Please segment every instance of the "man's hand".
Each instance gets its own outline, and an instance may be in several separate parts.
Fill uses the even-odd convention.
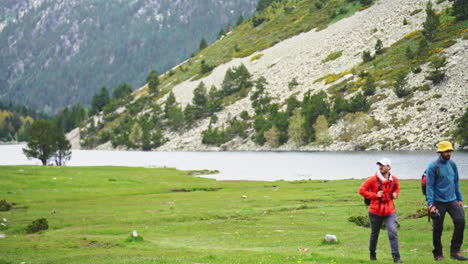
[[[392,194],[393,199],[397,199],[397,195],[394,191]]]
[[[383,191],[378,191],[377,194],[377,195],[380,199],[383,195]]]
[[[462,209],[464,208],[464,203],[461,201],[459,201],[459,204]]]
[[[436,206],[432,205],[431,205],[429,209],[430,214],[431,213],[435,211],[436,210],[437,210]]]

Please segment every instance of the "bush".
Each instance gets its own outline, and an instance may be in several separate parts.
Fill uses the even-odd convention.
[[[363,62],[368,62],[373,60],[373,56],[371,56],[371,53],[368,49],[367,51],[363,51],[363,55],[362,56]]]
[[[418,74],[418,73],[422,72],[422,70],[420,66],[418,64],[417,66],[413,66],[411,69],[414,74]]]
[[[244,120],[249,120],[250,118],[250,117],[247,111],[245,110],[241,112],[240,117]]]
[[[256,27],[260,25],[264,22],[265,22],[266,19],[263,17],[257,15],[253,17],[252,18],[252,24],[255,28]]]
[[[366,227],[370,227],[370,221],[368,216],[366,215],[355,215],[348,218],[348,221],[354,223],[359,226]]]
[[[34,220],[30,225],[28,225],[26,229],[27,233],[35,233],[43,230],[47,230],[49,226],[47,220],[44,218]]]
[[[334,52],[333,52],[329,54],[326,58],[322,60],[322,63],[326,63],[326,62],[335,60],[340,57],[342,56],[343,52],[342,50]]]
[[[394,91],[398,98],[406,97],[408,95],[412,93],[413,92],[409,89],[404,88],[407,84],[407,77],[406,73],[400,73],[397,77],[397,78],[394,84]]]
[[[11,209],[12,205],[5,200],[0,200],[0,211],[9,211]]]

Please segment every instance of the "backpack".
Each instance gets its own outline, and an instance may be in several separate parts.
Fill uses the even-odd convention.
[[[427,170],[425,170],[422,176],[421,181],[421,187],[423,195],[426,196],[428,196],[427,195],[426,191],[427,181]],[[439,164],[437,160],[435,162],[434,160],[435,168],[435,179],[436,181],[439,175]],[[453,161],[452,160],[448,160],[451,165],[455,173],[458,174],[458,171]],[[427,197],[426,197],[426,201],[427,199]]]
[[[379,178],[377,176],[378,190],[379,191],[383,190],[382,189],[382,184]],[[369,206],[371,201],[371,199],[365,198],[364,197],[364,201],[365,205]]]

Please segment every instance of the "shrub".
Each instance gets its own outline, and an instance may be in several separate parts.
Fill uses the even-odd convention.
[[[245,110],[241,112],[240,116],[243,120],[247,120],[251,118],[250,117],[247,111]]]
[[[205,60],[202,60],[201,63],[201,73],[204,74],[212,71],[214,67],[215,66],[210,65],[205,62]]]
[[[318,1],[314,3],[315,6],[317,10],[320,10],[323,6],[324,5],[320,2]]]
[[[339,51],[333,52],[329,54],[326,58],[322,60],[322,63],[325,63],[329,61],[335,60],[341,56],[342,56],[343,51],[341,50]]]
[[[409,217],[409,218],[413,218],[413,219],[425,217],[427,216],[428,211],[427,207],[422,207],[418,209],[417,209],[415,213],[412,213]]]
[[[251,57],[250,62],[260,59],[263,55],[264,57],[264,53],[260,53]]]
[[[26,229],[27,233],[35,233],[43,230],[47,230],[49,226],[47,220],[44,218],[34,220],[30,225],[28,225]]]
[[[413,16],[418,13],[422,11],[422,9],[417,9],[413,11],[410,13],[410,16]]]
[[[255,28],[256,27],[260,25],[264,22],[265,22],[266,18],[258,15],[254,15],[256,16],[252,17],[252,24]]]
[[[447,62],[445,55],[440,57],[437,57],[433,58],[429,66],[433,69],[426,78],[427,80],[431,80],[434,84],[437,84],[441,82],[445,77],[445,70],[441,70],[442,67],[446,66]]]
[[[407,46],[405,52],[405,54],[406,58],[412,60],[410,59],[414,59],[415,55],[415,54],[412,50],[410,46]]]
[[[372,75],[368,75],[368,76],[365,82],[363,91],[365,96],[370,96],[374,95],[376,91],[376,87],[374,77],[373,79]]]
[[[373,56],[372,56],[370,51],[368,49],[367,51],[363,51],[363,55],[362,56],[363,62],[368,62],[373,60]]]
[[[414,74],[417,74],[421,72],[422,70],[420,66],[418,65],[415,66],[414,65],[411,69]]]
[[[368,216],[366,215],[353,215],[355,216],[350,216],[348,219],[348,221],[354,223],[359,226],[366,227],[370,227],[370,221]]]
[[[407,77],[406,73],[403,73],[403,72],[398,75],[396,80],[394,83],[394,91],[398,98],[401,98],[406,96],[412,93],[413,92],[409,89],[407,89],[405,88],[407,84]]]
[[[294,77],[288,84],[289,91],[290,90],[295,89],[293,88],[299,85],[299,83],[297,81],[296,77]]]
[[[422,91],[428,91],[430,90],[430,86],[429,84],[425,84],[417,88],[417,90]]]
[[[383,52],[383,44],[381,40],[379,38],[376,43],[375,48],[376,54],[382,54]]]
[[[5,200],[0,200],[0,211],[9,211],[11,209],[12,205]]]
[[[403,23],[403,25],[408,25],[409,24],[406,18],[404,18]]]

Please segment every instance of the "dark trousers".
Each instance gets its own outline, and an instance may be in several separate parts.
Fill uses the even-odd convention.
[[[454,229],[452,237],[450,250],[451,254],[459,253],[463,241],[465,222],[465,218],[463,209],[459,205],[458,201],[446,202],[447,203],[435,201],[434,204],[440,213],[440,217],[435,219],[433,217],[433,245],[434,247],[433,252],[434,256],[443,256],[441,238],[443,230],[445,215],[447,211],[451,217],[454,224]]]
[[[397,230],[398,220],[396,213],[383,217],[369,212],[369,216],[371,227],[371,231],[369,247],[370,252],[375,252],[376,250],[379,235],[381,227],[383,222],[385,222],[386,227],[391,247],[391,251],[392,255],[399,255],[399,250]]]

